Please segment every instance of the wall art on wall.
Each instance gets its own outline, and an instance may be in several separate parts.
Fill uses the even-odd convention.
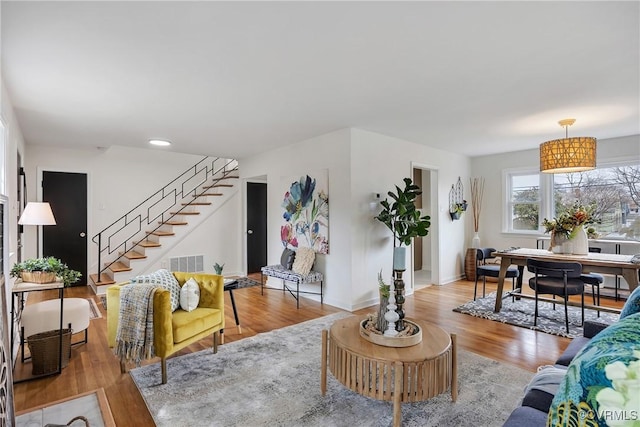
[[[329,222],[328,173],[327,169],[309,174],[300,176],[282,178],[284,196],[282,201],[283,215],[283,223],[281,227],[281,241],[284,247],[294,248],[303,247],[312,247],[316,253],[328,254],[329,250],[328,230]]]

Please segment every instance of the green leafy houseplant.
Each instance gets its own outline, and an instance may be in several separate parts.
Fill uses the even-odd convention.
[[[225,264],[219,265],[221,264],[215,263],[213,267],[217,275],[222,275],[223,268]]]
[[[64,286],[69,286],[73,283],[77,282],[82,276],[80,272],[71,269],[64,263],[60,260],[54,257],[46,257],[44,258],[30,259],[14,264],[10,271],[10,277],[21,277],[23,272],[29,273],[38,272],[45,272],[54,273],[64,284]]]
[[[413,184],[411,178],[404,178],[405,187],[402,189],[396,186],[396,193],[388,192],[388,196],[393,200],[390,203],[386,198],[379,204],[384,208],[375,218],[383,223],[389,228],[393,235],[394,239],[394,247],[407,246],[411,244],[411,238],[427,236],[430,225],[430,217],[426,215],[422,217],[420,212],[415,205],[416,198],[422,193],[417,185]]]

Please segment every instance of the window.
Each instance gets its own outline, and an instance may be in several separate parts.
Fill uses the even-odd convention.
[[[600,224],[593,225],[598,235],[604,238],[624,238],[636,240],[640,240],[640,216],[638,212],[640,204],[640,165],[625,165],[621,166],[602,167],[591,171],[569,174],[562,174],[554,175],[553,191],[554,199],[554,212],[562,212],[572,205],[576,201],[584,205],[595,205],[595,216],[601,220]]]
[[[545,218],[551,218],[566,210],[576,202],[585,205],[594,205],[596,217],[600,219],[602,223],[593,225],[598,236],[604,238],[640,240],[640,164],[636,163],[614,165],[604,165],[595,170],[577,173],[548,175],[530,171],[506,171],[504,175],[507,188],[507,202],[505,208],[505,232],[536,233],[542,230],[540,223]]]
[[[540,203],[541,199],[540,194],[540,177],[538,173],[512,173],[508,175],[508,219],[507,230],[513,232],[531,232],[538,231],[539,218],[541,210]]]

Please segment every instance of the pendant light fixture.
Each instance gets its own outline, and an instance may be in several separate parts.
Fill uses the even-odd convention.
[[[575,119],[563,119],[558,122],[561,126],[565,128],[565,138],[545,142],[540,145],[540,171],[544,173],[570,173],[591,170],[596,168],[596,138],[590,137],[568,137],[568,127],[575,123]]]

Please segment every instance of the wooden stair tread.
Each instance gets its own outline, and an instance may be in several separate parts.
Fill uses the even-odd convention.
[[[158,221],[158,224],[162,224],[175,226],[184,225],[188,225],[188,222],[184,221],[172,220],[168,220],[170,221]]]
[[[124,252],[123,256],[128,259],[143,259],[147,258],[146,255],[144,255],[134,251],[129,251],[125,253]]]
[[[222,184],[215,184],[210,187],[214,188],[217,187],[221,187],[232,188],[233,186],[233,184],[224,184],[220,183]]]
[[[160,247],[161,245],[160,243],[147,240],[143,240],[145,241],[138,242],[137,245],[143,247]]]
[[[223,196],[223,194],[221,193],[203,193],[199,195],[198,196],[198,197],[207,196]]]
[[[201,213],[197,212],[170,212],[171,215],[198,215]]]
[[[196,206],[207,206],[213,204],[210,202],[192,202],[190,203],[182,203],[182,206],[187,206],[191,205]]]
[[[175,235],[175,233],[170,231],[156,230],[154,231],[148,232],[149,235],[162,236],[171,236]]]
[[[99,286],[115,284],[117,282],[114,280],[106,274],[102,273],[100,276],[100,279],[98,279],[98,274],[91,274],[90,277],[94,284]]]
[[[109,269],[115,273],[116,272],[130,271],[133,269],[132,268],[121,262],[117,261],[118,262],[115,262],[109,266]]]

